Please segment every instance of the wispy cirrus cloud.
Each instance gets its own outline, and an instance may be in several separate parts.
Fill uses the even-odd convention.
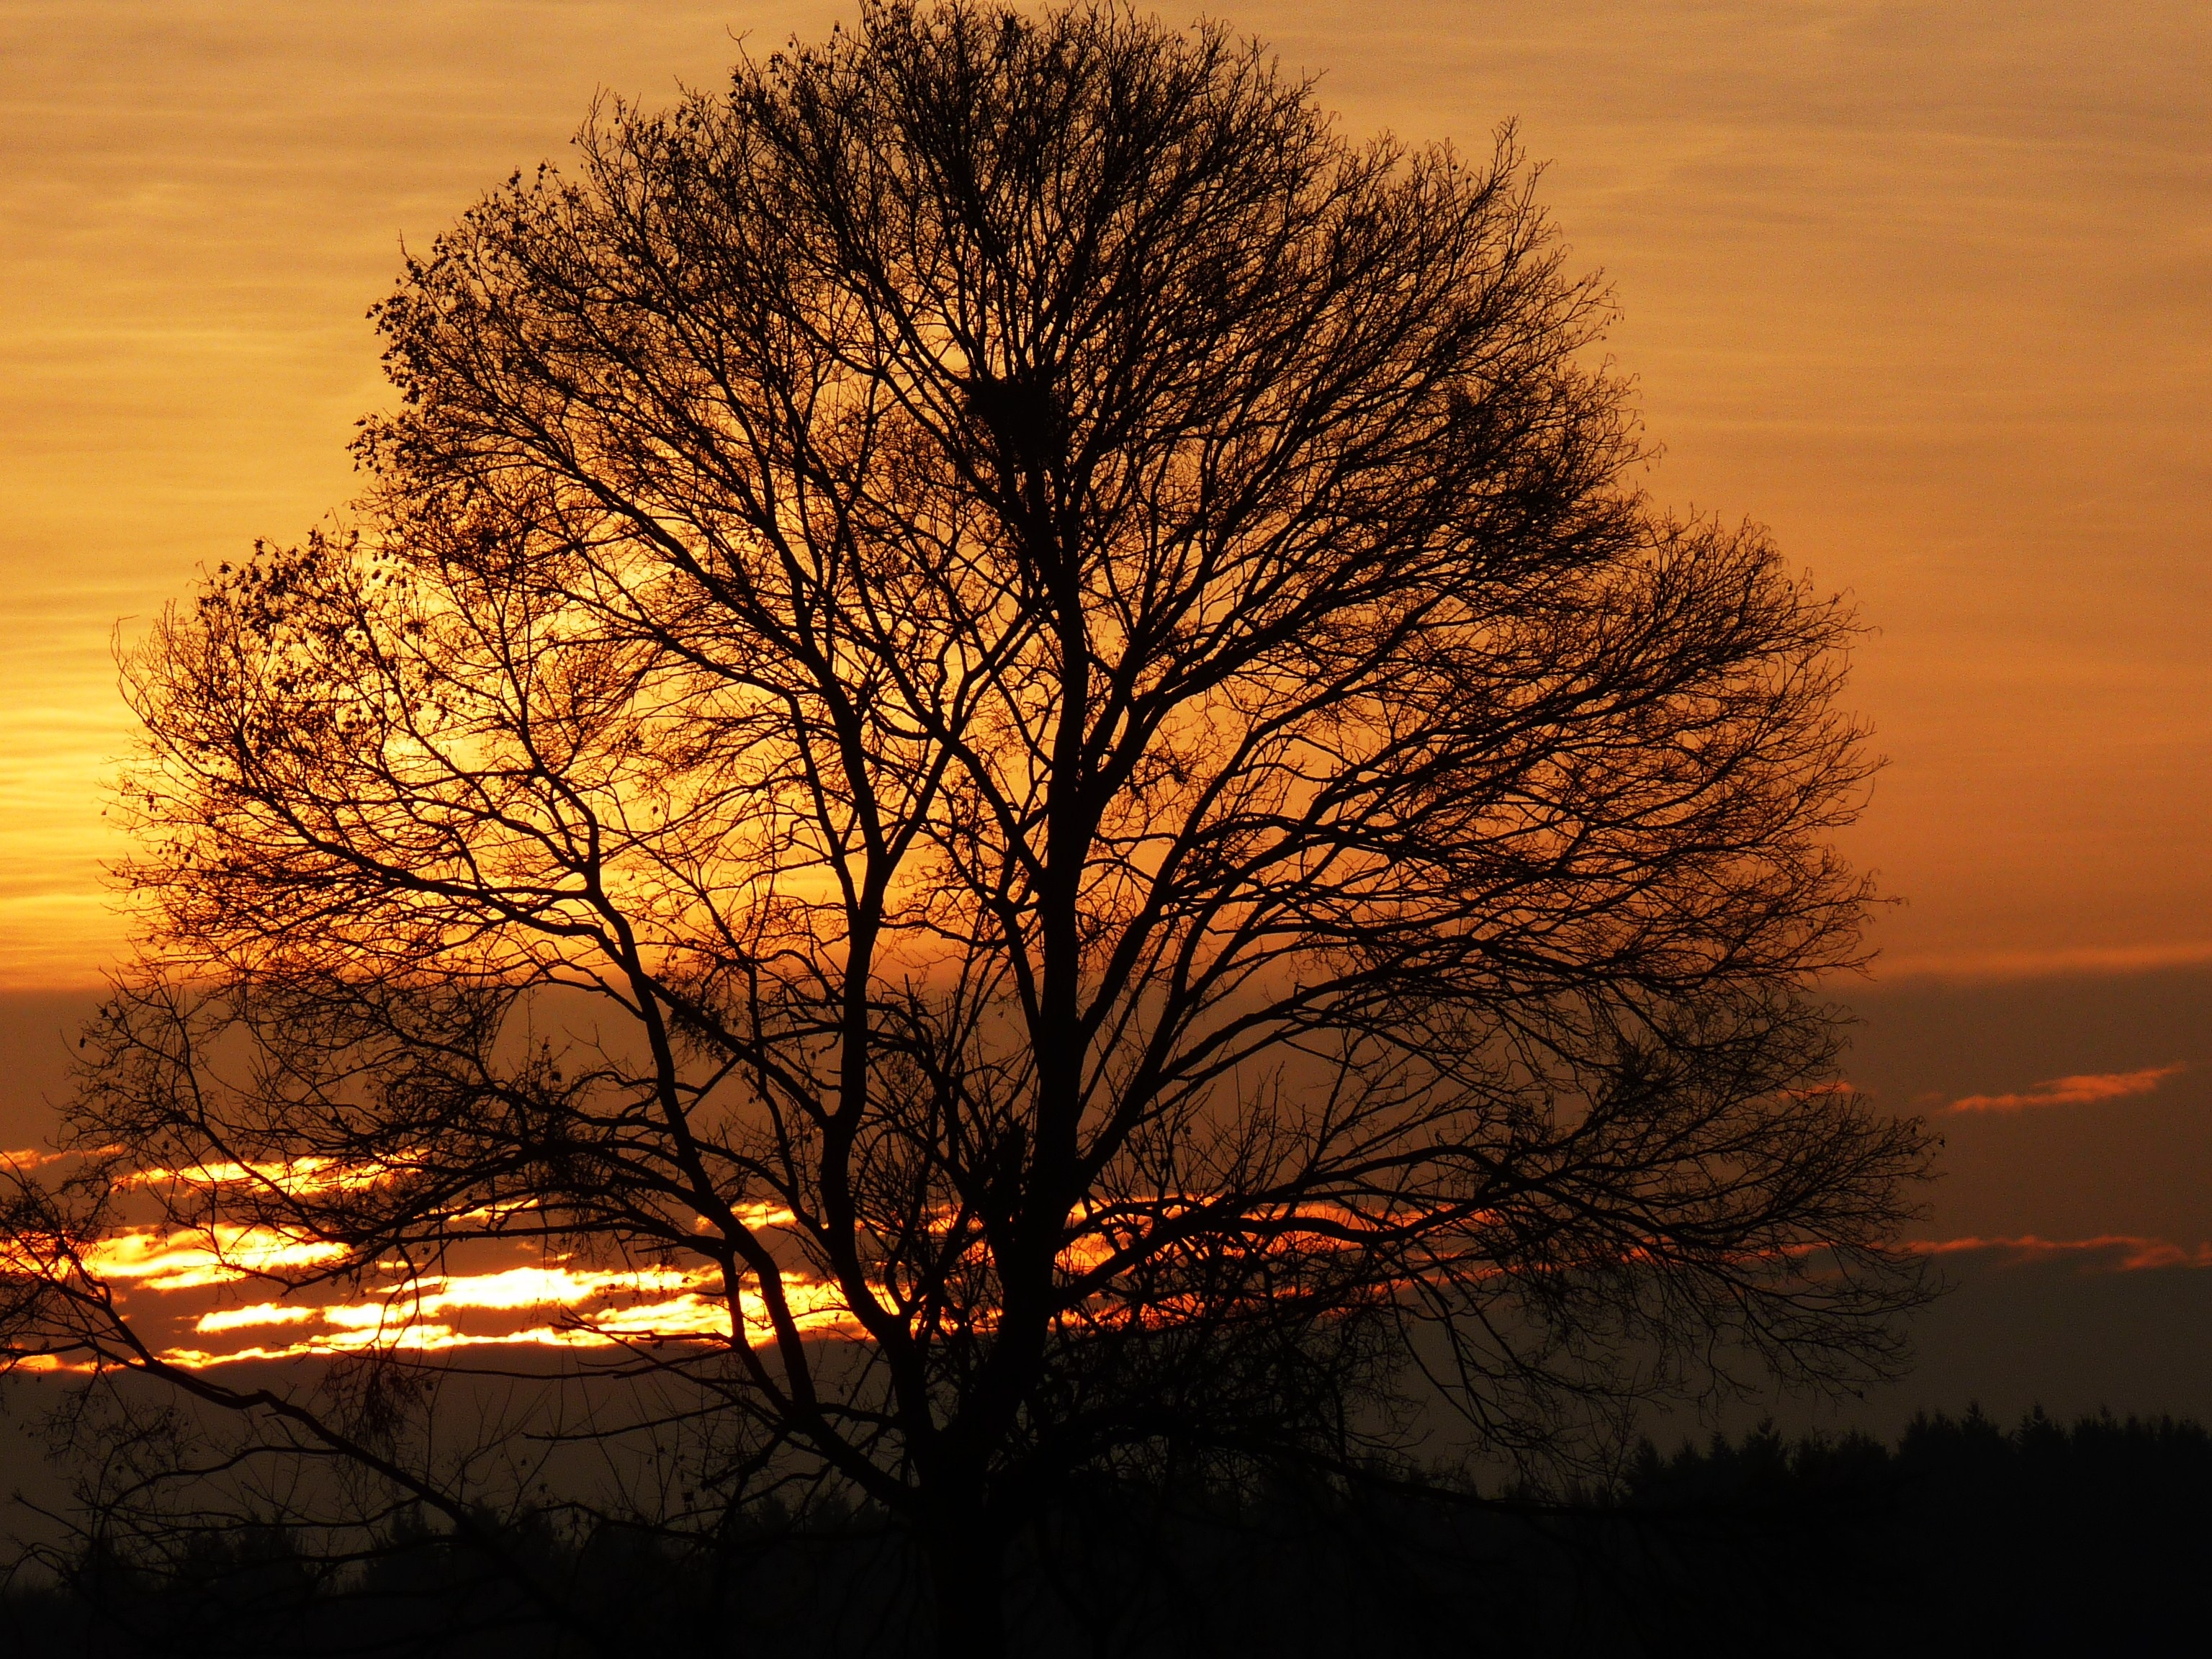
[[[2180,1063],[2133,1072],[2070,1075],[2039,1082],[2026,1091],[1963,1097],[1952,1102],[1946,1109],[1952,1113],[2013,1112],[2036,1108],[2088,1104],[2152,1092],[2164,1081],[2185,1069]]]
[[[2084,1272],[2118,1272],[2177,1267],[2212,1268],[2212,1243],[2189,1246],[2171,1241],[2136,1235],[2102,1235],[2081,1239],[2048,1239],[2033,1234],[2013,1237],[1966,1237],[1941,1240],[1911,1242],[1905,1249],[1932,1256],[1975,1255],[1995,1258],[2008,1266],[2072,1259]]]

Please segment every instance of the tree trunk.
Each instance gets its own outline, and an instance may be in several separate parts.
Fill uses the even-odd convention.
[[[981,1527],[937,1526],[926,1543],[932,1579],[937,1651],[941,1659],[1003,1659],[1007,1650],[1002,1580],[1002,1552],[997,1541]]]

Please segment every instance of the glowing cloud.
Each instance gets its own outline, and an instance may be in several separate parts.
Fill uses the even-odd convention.
[[[337,1242],[269,1225],[216,1224],[204,1230],[124,1227],[95,1240],[81,1255],[82,1270],[155,1312],[172,1294],[221,1291],[257,1278],[294,1282],[301,1295],[233,1306],[178,1308],[193,1340],[155,1347],[163,1360],[188,1368],[374,1352],[415,1354],[502,1346],[600,1351],[642,1344],[772,1344],[777,1334],[759,1285],[749,1282],[731,1297],[716,1265],[697,1262],[590,1267],[570,1257],[428,1273],[397,1260],[349,1264],[376,1283],[340,1273],[331,1283],[315,1283],[349,1264],[349,1249]],[[210,1164],[137,1172],[125,1185],[184,1185],[212,1194],[228,1184],[251,1182],[297,1194],[358,1188],[389,1172],[306,1159],[279,1164]],[[1398,1218],[1334,1203],[1261,1217],[1269,1248],[1342,1246],[1361,1233],[1395,1224]],[[1061,1265],[1073,1274],[1100,1270],[1148,1227],[1182,1210],[1184,1200],[1141,1206],[1127,1215],[1085,1217],[1097,1229],[1070,1243]],[[808,1336],[855,1335],[856,1320],[839,1288],[801,1271],[780,1272],[781,1300],[798,1331]],[[768,1231],[795,1224],[787,1207],[750,1202],[738,1211],[744,1224]],[[1130,1310],[1102,1303],[1091,1315],[1111,1322]]]
[[[201,1164],[181,1169],[154,1168],[137,1171],[124,1178],[124,1184],[150,1187],[184,1186],[208,1189],[243,1183],[262,1185],[293,1196],[365,1189],[389,1178],[395,1171],[391,1166],[380,1164],[343,1164],[328,1158],[308,1158],[283,1163],[222,1163]]]
[[[402,1261],[356,1261],[349,1246],[299,1228],[218,1222],[203,1227],[122,1226],[73,1251],[60,1240],[51,1261],[18,1249],[0,1258],[0,1269],[39,1276],[76,1268],[159,1318],[169,1297],[200,1305],[178,1309],[198,1343],[155,1347],[165,1361],[188,1367],[376,1351],[413,1353],[504,1346],[593,1350],[641,1343],[727,1343],[736,1333],[756,1345],[775,1340],[775,1328],[757,1285],[727,1298],[719,1267],[697,1264],[586,1267],[562,1257],[473,1271],[420,1272]],[[122,1173],[121,1188],[184,1188],[213,1197],[241,1184],[299,1198],[362,1190],[404,1173],[402,1164],[310,1158],[270,1163],[210,1162]],[[788,1269],[781,1274],[783,1301],[799,1330],[811,1336],[852,1329],[854,1317],[836,1288]],[[299,1297],[207,1308],[207,1296],[256,1279],[290,1284]],[[796,1218],[786,1206],[753,1201],[735,1207],[740,1222],[758,1231],[790,1227]],[[18,1171],[76,1155],[22,1151],[0,1152]],[[38,1369],[77,1369],[74,1362],[39,1355],[20,1362]],[[474,1219],[495,1222],[526,1203],[478,1212]],[[348,1267],[384,1282],[363,1285]]]
[[[2191,1248],[2169,1241],[2130,1235],[2106,1235],[2075,1240],[2047,1239],[2033,1235],[1995,1237],[1967,1237],[1940,1241],[1916,1241],[1905,1248],[1925,1255],[1987,1254],[2004,1257],[2013,1265],[2077,1257],[2086,1270],[2128,1271],[2173,1267],[2212,1268],[2212,1243],[2202,1243]]]
[[[2177,1064],[2129,1073],[2073,1075],[2042,1081],[2026,1092],[1966,1096],[1953,1102],[1947,1109],[1951,1113],[2013,1112],[2033,1108],[2087,1104],[2152,1092],[2165,1080],[2185,1069]]]
[[[49,1152],[30,1148],[0,1150],[0,1165],[10,1166],[18,1170],[29,1171],[62,1162],[76,1154],[70,1152]]]
[[[95,1278],[112,1281],[140,1282],[158,1291],[198,1289],[236,1282],[252,1274],[311,1267],[341,1260],[348,1252],[342,1243],[286,1232],[271,1226],[218,1224],[204,1231],[162,1232],[149,1228],[124,1229],[100,1239],[84,1253],[84,1267]]]
[[[327,1310],[306,1304],[263,1304],[212,1311],[200,1317],[193,1327],[198,1333],[212,1334],[230,1330],[310,1322],[322,1316]]]
[[[205,1313],[191,1327],[201,1337],[278,1327],[312,1327],[286,1340],[218,1350],[197,1346],[168,1347],[161,1356],[169,1362],[194,1369],[244,1360],[276,1360],[374,1350],[416,1353],[503,1346],[590,1349],[644,1342],[720,1343],[732,1334],[729,1307],[714,1291],[720,1272],[712,1267],[582,1270],[556,1263],[479,1273],[413,1277],[356,1302],[264,1303]],[[811,1335],[848,1328],[852,1317],[835,1287],[787,1272],[781,1288],[798,1328]],[[745,1290],[738,1299],[748,1340],[757,1345],[774,1340],[765,1304],[756,1291]],[[441,1316],[460,1311],[523,1315],[526,1323],[499,1329],[463,1329]],[[151,1288],[172,1288],[161,1279],[149,1278]]]

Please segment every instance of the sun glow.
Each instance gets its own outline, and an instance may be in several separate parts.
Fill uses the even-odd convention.
[[[487,1235],[456,1246],[433,1267],[392,1258],[362,1261],[343,1242],[262,1223],[214,1222],[200,1227],[123,1226],[42,1261],[14,1263],[31,1273],[70,1272],[110,1290],[162,1361],[188,1369],[374,1353],[411,1357],[494,1349],[610,1354],[670,1345],[762,1346],[777,1340],[777,1325],[756,1278],[726,1283],[719,1264],[699,1259],[610,1263],[546,1253],[537,1242]],[[1111,1296],[1115,1258],[1125,1251],[1143,1255],[1150,1230],[1206,1206],[1201,1196],[1081,1212],[1059,1265],[1073,1279],[1097,1275],[1098,1294],[1084,1317],[1111,1323],[1130,1316]],[[2212,1255],[2136,1237],[2063,1241],[2027,1238],[1923,1240],[1907,1247],[1924,1255],[1988,1254],[2006,1263],[2068,1257],[2104,1270],[2212,1266]],[[141,1171],[119,1183],[125,1188],[190,1187],[214,1197],[224,1186],[254,1182],[300,1195],[356,1190],[389,1176],[389,1167],[343,1168],[331,1160],[305,1159],[281,1164],[210,1164]],[[1243,1217],[1262,1252],[1344,1249],[1397,1230],[1408,1218],[1327,1203]],[[859,1336],[860,1324],[838,1285],[786,1267],[776,1288],[791,1323],[802,1337]],[[769,1235],[796,1224],[788,1207],[756,1202],[735,1207],[738,1221]],[[1173,1300],[1150,1304],[1139,1317],[1174,1319],[1182,1311]],[[43,1370],[74,1363],[49,1353],[19,1360]],[[261,1289],[258,1300],[228,1302],[246,1285]]]
[[[616,1351],[672,1344],[764,1346],[778,1340],[778,1323],[757,1276],[726,1283],[718,1263],[701,1257],[615,1263],[547,1253],[534,1237],[500,1237],[516,1205],[465,1217],[484,1229],[428,1262],[363,1257],[356,1248],[304,1229],[244,1222],[124,1226],[20,1268],[105,1285],[160,1359],[186,1368],[361,1354],[423,1355],[479,1349]],[[1059,1266],[1072,1280],[1093,1280],[1080,1321],[1114,1323],[1133,1316],[1113,1292],[1117,1257],[1145,1255],[1159,1227],[1173,1231],[1212,1205],[1206,1194],[1184,1194],[1079,1210]],[[312,1158],[267,1164],[221,1161],[143,1170],[117,1177],[120,1191],[189,1193],[221,1208],[225,1189],[258,1188],[299,1198],[361,1190],[390,1178],[400,1166]],[[1263,1253],[1328,1250],[1391,1231],[1408,1219],[1337,1202],[1243,1212],[1232,1220]],[[841,1286],[786,1266],[775,1287],[783,1314],[801,1337],[860,1336],[861,1326]],[[788,1206],[755,1201],[732,1206],[738,1223],[768,1238],[797,1225]],[[1135,1317],[1169,1320],[1204,1311],[1173,1298],[1151,1304]],[[950,1208],[926,1223],[936,1233],[957,1224]],[[885,1306],[901,1303],[887,1285],[873,1291]],[[917,1306],[908,1316],[923,1321],[937,1316]]]
[[[271,1188],[288,1196],[305,1196],[325,1193],[365,1190],[399,1174],[399,1167],[382,1163],[351,1164],[322,1156],[283,1162],[246,1163],[226,1161],[175,1169],[158,1167],[136,1171],[125,1177],[125,1185],[150,1188],[177,1186],[211,1188],[249,1183]]]
[[[488,1236],[457,1246],[434,1269],[394,1259],[363,1261],[344,1243],[267,1224],[216,1222],[198,1227],[124,1226],[56,1258],[93,1282],[111,1287],[162,1361],[189,1368],[375,1352],[409,1356],[501,1347],[580,1352],[676,1344],[763,1346],[777,1340],[777,1324],[757,1279],[726,1284],[718,1264],[697,1260],[607,1265],[540,1253],[542,1245]],[[272,1164],[218,1162],[142,1170],[120,1179],[123,1188],[191,1188],[219,1200],[222,1188],[253,1183],[297,1196],[357,1190],[388,1177],[391,1165],[347,1167],[319,1158]],[[1111,1261],[1123,1250],[1143,1251],[1143,1233],[1203,1199],[1139,1206],[1126,1214],[1085,1213],[1060,1264],[1072,1276],[1112,1273]],[[801,1336],[859,1335],[859,1323],[840,1287],[804,1272],[784,1268],[777,1288],[784,1312]],[[1377,1225],[1377,1219],[1333,1204],[1312,1212],[1244,1218],[1269,1236],[1262,1249],[1286,1248],[1318,1226],[1342,1244],[1346,1234]],[[734,1206],[737,1220],[769,1235],[795,1224],[793,1212],[780,1204]],[[225,1302],[246,1285],[263,1287],[258,1300]],[[1120,1312],[1107,1298],[1091,1314],[1111,1320]]]
[[[698,1261],[593,1265],[497,1232],[524,1206],[506,1204],[459,1218],[486,1228],[483,1236],[455,1243],[432,1271],[400,1259],[365,1260],[347,1243],[302,1228],[240,1221],[114,1226],[87,1243],[56,1234],[40,1247],[18,1240],[0,1270],[93,1287],[118,1304],[161,1361],[189,1368],[373,1352],[415,1354],[498,1346],[585,1350],[672,1343],[727,1346],[738,1334],[755,1346],[776,1340],[776,1322],[757,1279],[726,1285],[719,1265]],[[115,1177],[117,1191],[188,1191],[220,1204],[224,1188],[251,1187],[297,1199],[360,1191],[392,1178],[404,1165],[309,1158],[277,1163],[220,1162],[140,1170]],[[799,1333],[810,1337],[855,1328],[850,1309],[835,1286],[788,1268],[780,1273],[780,1301]],[[736,1221],[758,1233],[791,1227],[796,1219],[787,1206],[756,1202],[732,1206]],[[33,1370],[76,1367],[55,1353],[17,1357]],[[12,1159],[19,1170],[77,1156],[24,1152]],[[251,1284],[263,1288],[263,1299],[226,1304],[224,1297]]]
[[[345,1247],[261,1227],[218,1225],[199,1233],[128,1228],[100,1239],[76,1255],[85,1276],[141,1304],[127,1310],[147,1324],[183,1322],[175,1340],[154,1343],[153,1352],[167,1363],[195,1369],[229,1363],[377,1352],[421,1354],[452,1350],[514,1346],[574,1350],[684,1343],[726,1346],[738,1328],[756,1346],[776,1339],[768,1299],[750,1280],[730,1292],[715,1265],[586,1267],[565,1258],[471,1272],[415,1273],[398,1263],[380,1264],[389,1279],[332,1296],[338,1285],[302,1284],[298,1299],[264,1300],[173,1313],[161,1304],[250,1281],[313,1273],[343,1263]],[[812,1336],[851,1332],[854,1317],[836,1286],[788,1270],[781,1275],[781,1299],[799,1334]]]
[[[289,1340],[221,1349],[184,1344],[164,1351],[163,1358],[186,1366],[377,1352],[418,1353],[489,1346],[596,1349],[670,1343],[726,1344],[733,1335],[730,1305],[717,1267],[647,1267],[595,1271],[558,1262],[468,1273],[410,1275],[357,1299],[325,1303],[265,1302],[204,1313],[191,1327],[196,1336],[284,1328]],[[851,1328],[852,1316],[834,1286],[787,1272],[781,1277],[783,1298],[802,1334],[831,1334]],[[746,1340],[756,1345],[773,1340],[775,1332],[764,1297],[742,1286],[735,1298]],[[457,1315],[521,1315],[523,1322],[464,1322]]]
[[[717,1262],[699,1258],[611,1263],[547,1253],[536,1239],[485,1234],[454,1245],[432,1266],[391,1257],[365,1260],[343,1242],[262,1223],[213,1222],[199,1227],[122,1226],[44,1263],[17,1263],[32,1273],[70,1267],[112,1291],[161,1360],[185,1368],[377,1353],[411,1357],[491,1349],[614,1352],[670,1345],[763,1346],[778,1340],[777,1323],[757,1278],[726,1282]],[[1115,1258],[1147,1254],[1148,1236],[1164,1224],[1171,1232],[1210,1206],[1204,1194],[1080,1209],[1058,1265],[1069,1279],[1094,1281],[1079,1321],[1171,1320],[1207,1310],[1170,1297],[1133,1310],[1115,1298]],[[1263,1254],[1322,1255],[1421,1227],[1421,1217],[1326,1200],[1224,1218]],[[358,1190],[390,1176],[392,1165],[344,1167],[327,1158],[274,1164],[210,1163],[140,1171],[119,1180],[124,1189],[188,1188],[216,1200],[223,1188],[253,1182],[299,1196]],[[2075,1253],[2120,1268],[2207,1263],[2154,1240],[2106,1238],[2070,1242],[1972,1239],[1924,1241],[1908,1247],[1928,1255],[1994,1250],[2004,1261]],[[839,1285],[787,1267],[778,1273],[779,1301],[800,1336],[859,1336],[860,1323]],[[769,1237],[797,1224],[792,1210],[778,1204],[734,1206],[737,1220]],[[1454,1218],[1458,1228],[1480,1228],[1497,1218],[1483,1213]],[[228,1302],[246,1285],[260,1290],[258,1300]],[[951,1210],[931,1222],[933,1231],[955,1224]],[[31,1361],[43,1370],[62,1362],[45,1355]],[[1454,1271],[1487,1271],[1462,1262]]]

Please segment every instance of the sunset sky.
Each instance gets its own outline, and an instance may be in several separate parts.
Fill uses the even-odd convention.
[[[1983,1274],[1931,1338],[1929,1384],[2090,1396],[2141,1359],[2144,1405],[2212,1411],[2212,9],[2198,0],[1627,3],[1626,0],[1269,0],[1218,10],[1319,80],[1348,129],[1482,149],[1513,118],[1577,264],[1607,272],[1623,315],[1610,343],[1662,453],[1647,482],[1666,503],[1768,523],[1793,561],[1855,598],[1869,629],[1852,692],[1890,761],[1850,849],[1891,894],[1874,981],[1841,989],[1869,1022],[1852,1078],[1900,1108],[1934,1112],[1950,1140],[1928,1237]],[[204,566],[307,531],[354,493],[345,442],[384,392],[364,309],[484,185],[562,151],[596,90],[653,101],[719,78],[743,39],[759,52],[852,15],[843,5],[439,0],[0,0],[0,1140],[34,1144],[74,998],[120,954],[123,932],[101,886],[103,785],[131,738],[111,655]]]

